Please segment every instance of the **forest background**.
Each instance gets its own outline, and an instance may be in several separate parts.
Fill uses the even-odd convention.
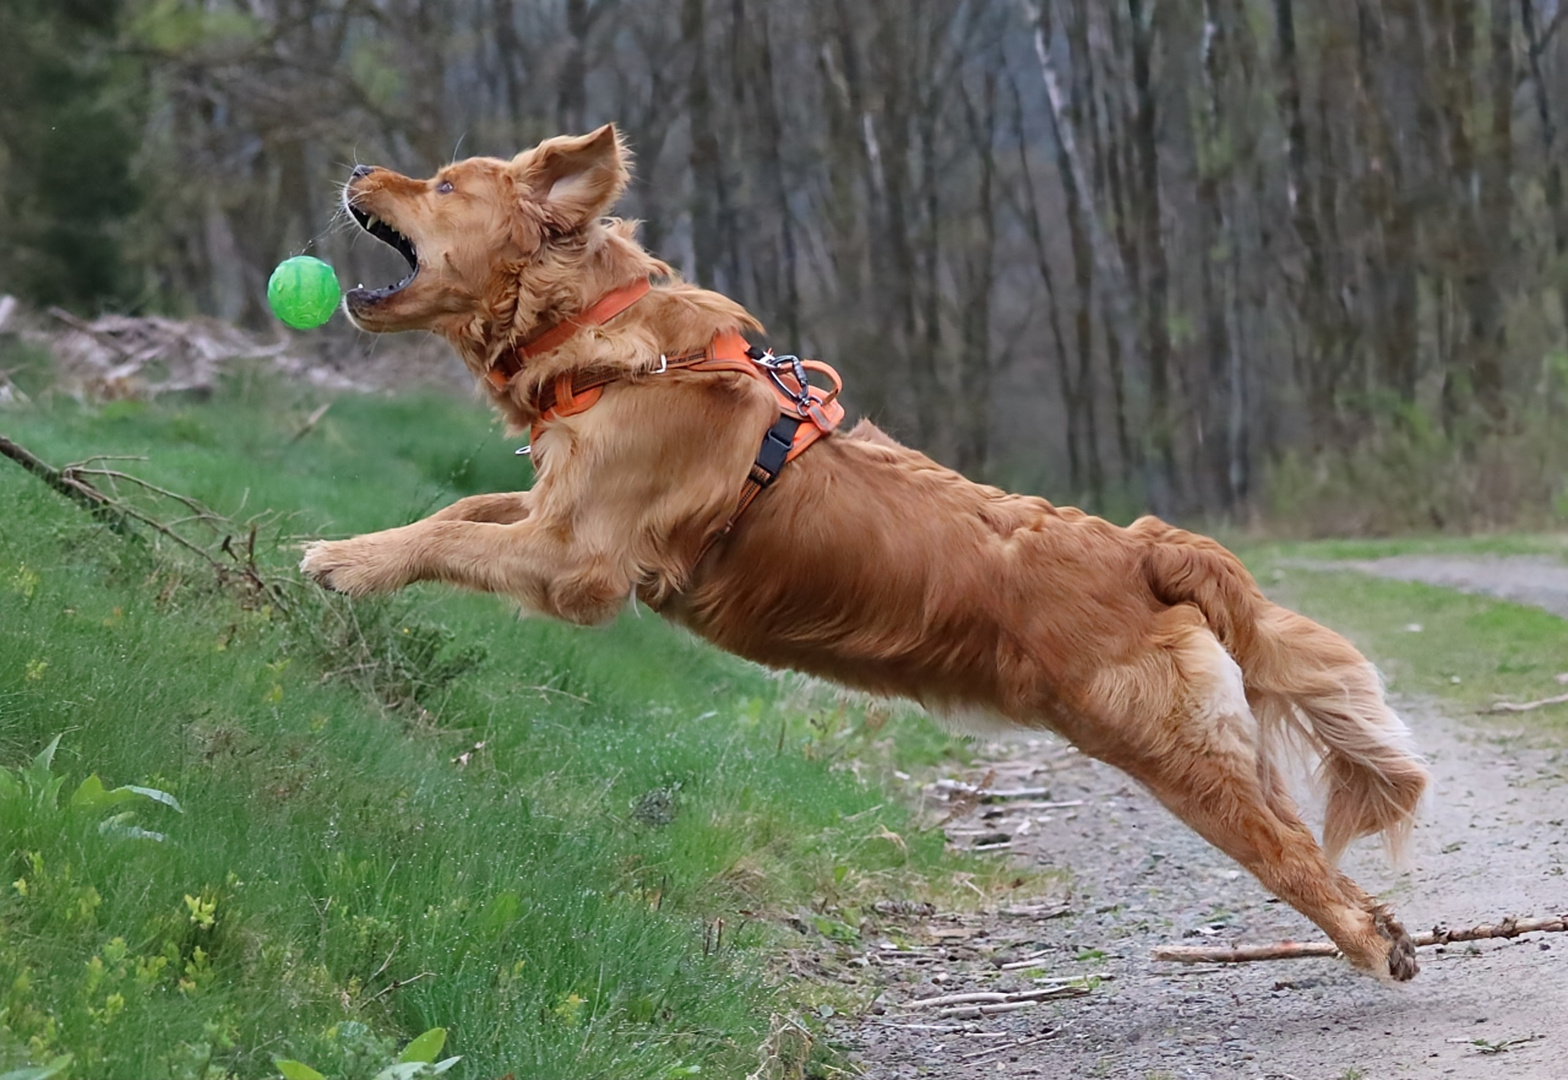
[[[616,121],[637,155],[637,179],[620,209],[642,220],[643,241],[691,278],[739,298],[766,321],[776,347],[828,358],[846,374],[851,404],[905,440],[970,473],[1122,518],[1145,508],[1181,519],[1272,524],[1313,534],[1542,526],[1568,519],[1568,343],[1564,320],[1568,219],[1563,184],[1568,42],[1560,0],[537,0],[6,0],[0,7],[0,292],[78,312],[201,314],[262,328],[265,277],[281,257],[307,250],[334,263],[348,282],[387,277],[379,252],[336,219],[336,189],[356,161],[425,176],[456,155],[513,153],[549,135]]]

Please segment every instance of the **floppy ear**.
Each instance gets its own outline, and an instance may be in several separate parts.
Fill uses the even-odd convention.
[[[588,135],[555,137],[514,159],[514,166],[520,167],[524,189],[542,209],[547,223],[556,230],[567,231],[580,227],[603,215],[619,197],[630,178],[625,162],[626,154],[613,124],[607,124]]]

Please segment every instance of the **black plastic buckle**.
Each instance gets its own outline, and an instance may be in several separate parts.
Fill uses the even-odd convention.
[[[797,431],[803,421],[799,418],[782,414],[764,435],[755,462],[754,477],[760,470],[759,485],[765,487],[771,484],[785,464]]]

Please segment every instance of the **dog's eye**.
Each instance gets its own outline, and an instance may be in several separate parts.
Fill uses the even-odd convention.
[[[436,193],[444,195],[452,193],[455,190],[452,181],[441,181],[436,188]]]

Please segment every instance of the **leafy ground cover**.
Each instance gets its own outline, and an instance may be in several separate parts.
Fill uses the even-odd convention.
[[[987,894],[1020,883],[1007,868],[958,861],[874,780],[897,763],[937,760],[957,748],[925,722],[854,703],[720,655],[644,614],[595,633],[518,618],[497,600],[432,589],[350,606],[296,582],[285,589],[288,613],[245,590],[218,586],[205,566],[115,534],[8,462],[0,462],[0,765],[16,798],[0,803],[0,1070],[57,1065],[64,1076],[274,1077],[281,1058],[333,1077],[372,1077],[422,1033],[444,1027],[452,1077],[737,1077],[754,1068],[772,1016],[832,1011],[833,990],[787,977],[770,960],[800,932],[855,936],[875,930],[877,900],[931,898],[952,906],[955,872]],[[3,432],[58,464],[99,452],[146,456],[120,466],[239,518],[266,512],[258,549],[283,574],[293,535],[346,533],[396,524],[467,491],[521,486],[526,468],[478,408],[445,398],[339,399],[305,436],[294,439],[316,402],[275,386],[235,386],[208,403],[82,407],[65,400],[3,414]],[[77,799],[132,784],[164,796]],[[812,1075],[834,1075],[833,1052],[818,1043]]]

